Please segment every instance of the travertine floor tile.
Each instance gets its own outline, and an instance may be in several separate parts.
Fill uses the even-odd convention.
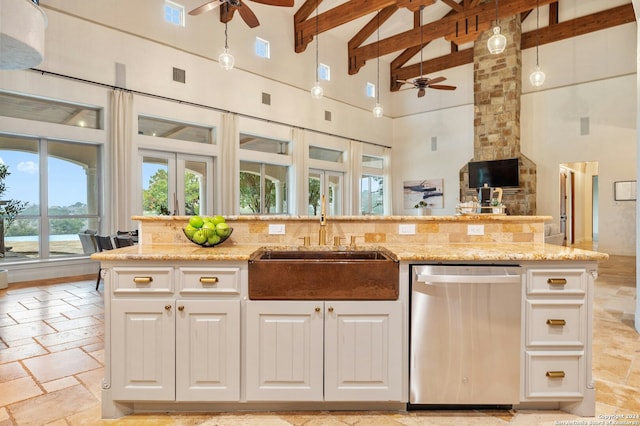
[[[66,417],[90,408],[96,404],[96,399],[81,385],[77,385],[72,387],[53,392],[8,406],[9,411],[15,419],[18,425],[43,425]]]
[[[26,400],[35,396],[43,394],[43,392],[34,381],[31,377],[24,377],[0,383],[0,406],[5,406],[20,401]]]
[[[45,382],[91,370],[97,369],[102,366],[93,358],[80,349],[72,349],[23,360],[24,364],[36,378],[39,382]]]

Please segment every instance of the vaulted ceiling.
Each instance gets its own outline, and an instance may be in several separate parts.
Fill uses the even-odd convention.
[[[564,1],[568,1],[567,7],[576,4],[576,0],[353,0],[296,0],[292,9],[295,51],[299,53],[305,51],[317,35],[327,32],[336,33],[346,41],[346,57],[349,74],[357,74],[367,61],[381,57],[390,58],[390,78],[392,91],[399,91],[401,85],[398,81],[420,77],[420,71],[429,74],[473,62],[473,44],[483,32],[490,30],[495,24],[495,20],[516,15],[523,21],[538,7],[545,9],[548,22],[540,22],[539,28],[523,33],[521,39],[521,50],[574,37],[635,21],[635,16],[631,0],[619,2],[597,2],[601,9],[582,16],[563,19],[560,12]],[[415,63],[415,57],[431,43],[441,38],[450,44],[449,53]],[[221,5],[220,15],[222,23],[232,19],[234,10],[241,8],[243,0],[219,0]],[[280,5],[293,2],[289,0],[252,0],[257,3]],[[235,3],[238,7],[225,8],[226,3]]]

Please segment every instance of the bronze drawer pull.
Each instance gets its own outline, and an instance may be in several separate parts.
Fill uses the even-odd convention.
[[[566,278],[548,278],[547,283],[551,285],[566,285],[567,283],[567,282]]]
[[[564,326],[566,325],[566,321],[563,319],[547,319],[546,324],[552,326]]]
[[[150,276],[140,276],[142,277],[137,276],[133,278],[133,282],[137,284],[148,284],[152,282],[153,280],[154,279]]]
[[[546,377],[551,378],[564,378],[565,376],[565,372],[563,371],[547,371],[546,373]]]
[[[219,281],[218,277],[200,277],[199,282],[204,285],[211,284],[217,284]]]

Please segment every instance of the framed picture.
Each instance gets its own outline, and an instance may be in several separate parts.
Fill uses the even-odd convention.
[[[614,183],[614,197],[615,201],[636,201],[636,181],[618,181]]]
[[[443,193],[443,185],[444,179],[440,178],[438,179],[427,179],[403,182],[403,205],[404,209],[411,209],[421,201],[429,208],[444,208]]]

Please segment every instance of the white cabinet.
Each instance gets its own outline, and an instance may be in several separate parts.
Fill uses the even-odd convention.
[[[523,401],[555,401],[571,403],[580,415],[592,415],[596,407],[591,402],[595,394],[591,373],[591,320],[593,277],[586,267],[545,267],[542,265],[528,268],[526,272],[527,293],[523,303],[525,314],[523,348],[524,368]]]
[[[139,266],[113,269],[113,297],[110,314],[111,376],[111,395],[114,400],[142,401],[238,401],[240,397],[240,268],[236,266],[213,268],[192,268],[152,267]]]
[[[400,401],[402,397],[402,303],[398,301],[325,301],[249,301],[246,305],[247,331],[246,347],[247,361],[247,382],[246,395],[248,401]]]

